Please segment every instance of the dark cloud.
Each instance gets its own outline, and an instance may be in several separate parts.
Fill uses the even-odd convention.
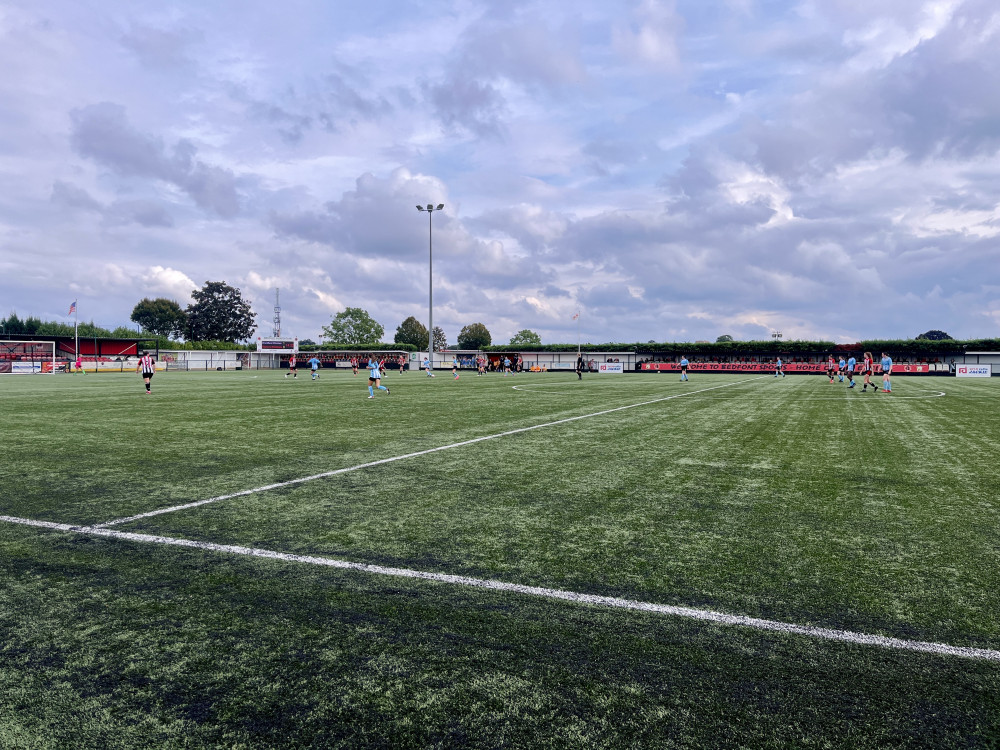
[[[500,91],[490,83],[477,80],[463,75],[439,84],[426,84],[424,90],[437,117],[448,130],[463,130],[477,136],[497,137],[504,132],[503,121],[508,112],[506,101]]]
[[[187,193],[199,207],[225,218],[231,218],[239,212],[239,198],[236,188],[236,178],[230,170],[210,165],[195,159],[196,149],[189,141],[180,140],[169,153],[162,140],[139,132],[129,124],[124,107],[106,102],[74,110],[71,114],[72,127],[71,144],[78,154],[89,158],[125,176],[157,179],[172,183]]]
[[[118,201],[109,206],[105,214],[107,221],[112,224],[137,224],[147,227],[174,227],[174,221],[168,211],[160,204],[152,201],[138,200]]]
[[[102,204],[91,196],[87,191],[73,184],[58,180],[53,184],[51,196],[52,202],[61,206],[97,212],[101,212],[104,208]]]

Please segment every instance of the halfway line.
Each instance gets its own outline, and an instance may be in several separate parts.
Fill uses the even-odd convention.
[[[141,543],[150,543],[329,567],[379,575],[434,581],[464,586],[572,602],[596,606],[667,615],[716,623],[848,643],[939,655],[1000,662],[1000,650],[953,646],[945,643],[914,641],[856,632],[801,625],[680,606],[668,605],[483,579],[352,562],[322,557],[292,554],[257,548],[218,544],[92,527],[80,527],[64,524],[5,516],[0,516],[0,521],[66,532],[79,533]]]
[[[258,493],[390,463],[512,435],[603,415],[708,391],[751,382],[765,376],[753,378],[683,393],[605,410],[589,414],[566,418],[543,424],[520,428],[458,442],[451,444],[356,465],[277,483],[202,500],[143,513],[94,525],[88,528],[101,529],[167,513],[188,509],[203,505]]]

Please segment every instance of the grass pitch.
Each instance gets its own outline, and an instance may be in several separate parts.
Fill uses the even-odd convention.
[[[899,376],[892,395],[852,392],[819,376],[694,375],[687,384],[670,375],[586,376],[553,373],[501,376],[393,374],[384,381],[393,391],[367,400],[366,378],[327,370],[318,381],[253,372],[156,374],[149,397],[134,374],[0,378],[0,635],[0,747],[993,747],[1000,743],[1000,661],[847,642],[665,614],[575,603],[513,591],[312,564],[318,558],[667,605],[914,642],[1000,651],[1000,500],[998,382]],[[237,547],[284,554],[270,559],[241,554]],[[136,536],[97,536],[86,528],[102,528]]]

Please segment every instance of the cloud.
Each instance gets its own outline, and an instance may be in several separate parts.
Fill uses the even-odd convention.
[[[90,158],[124,176],[157,179],[173,184],[189,195],[199,207],[224,218],[233,218],[240,211],[235,175],[229,170],[209,165],[194,158],[198,150],[187,140],[178,141],[169,154],[161,139],[138,132],[129,124],[124,106],[105,102],[76,109],[71,114],[72,127],[71,142],[78,155]]]
[[[53,184],[51,196],[52,202],[64,207],[82,209],[87,211],[102,212],[105,207],[85,190],[75,185],[57,179]]]
[[[160,293],[173,299],[184,305],[191,301],[191,293],[200,287],[181,271],[168,267],[156,265],[148,268],[141,273],[141,279],[148,286],[152,293]]]
[[[174,227],[174,220],[165,207],[157,201],[139,199],[115,201],[108,205],[103,204],[94,198],[85,190],[73,184],[58,180],[53,183],[51,198],[52,203],[61,207],[77,209],[98,214],[110,225],[138,224],[149,227]]]
[[[120,40],[123,47],[130,51],[142,64],[152,68],[181,68],[189,66],[192,62],[187,49],[203,40],[201,33],[193,29],[175,28],[159,28],[141,24],[132,24],[128,30],[122,33]]]
[[[635,60],[652,67],[670,72],[676,71],[680,65],[680,51],[676,40],[684,28],[683,18],[677,12],[676,3],[671,0],[642,0],[633,12],[634,20],[631,25],[617,24],[613,32],[613,45],[620,55],[628,59]]]

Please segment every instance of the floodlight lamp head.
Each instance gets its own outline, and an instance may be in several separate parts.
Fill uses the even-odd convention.
[[[441,210],[444,208],[444,204],[439,204],[438,206],[437,204],[436,210]]]
[[[416,207],[418,211],[423,211],[425,210],[422,205],[417,205]]]
[[[434,209],[433,204],[427,204],[426,209],[428,211],[433,211]]]

